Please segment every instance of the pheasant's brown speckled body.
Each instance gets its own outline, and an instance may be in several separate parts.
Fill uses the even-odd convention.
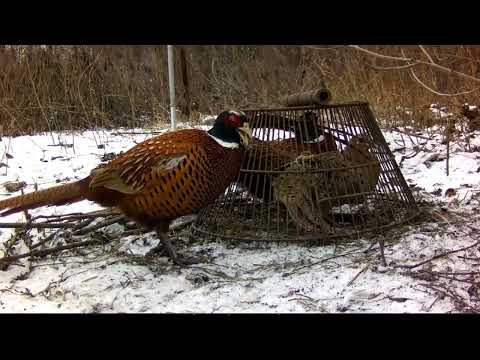
[[[111,200],[102,203],[104,188],[113,188],[121,193],[115,205],[119,207],[126,215],[147,226],[155,226],[159,220],[171,220],[178,217],[194,213],[214,201],[238,175],[244,152],[234,149],[229,149],[221,146],[205,132],[200,130],[182,130],[151,139],[132,149],[110,163],[107,167],[94,170],[90,184],[91,189],[87,195],[88,199],[107,206]]]
[[[0,215],[5,215],[46,205],[61,205],[87,199],[107,207],[118,207],[125,215],[148,228],[156,228],[164,245],[169,246],[165,234],[171,221],[179,217],[197,212],[211,203],[238,177],[246,146],[251,138],[251,130],[242,126],[246,121],[245,115],[231,111],[220,114],[214,127],[208,132],[196,129],[189,129],[166,133],[143,142],[106,164],[95,168],[88,177],[79,181],[0,201],[0,210],[8,209]],[[177,256],[172,249],[167,249],[175,261]]]

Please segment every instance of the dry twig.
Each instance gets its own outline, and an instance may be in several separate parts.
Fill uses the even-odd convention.
[[[43,257],[50,254],[57,253],[62,251],[91,245],[96,244],[101,244],[106,242],[102,239],[93,239],[95,240],[90,240],[59,246],[52,248],[42,250],[38,250],[30,251],[26,253],[4,257],[0,259],[0,270],[4,270],[12,263],[20,259],[30,257]]]
[[[446,257],[455,253],[461,252],[480,245],[480,241],[476,241],[475,243],[462,248],[445,252],[434,256],[428,259],[415,264],[409,265],[396,265],[395,268],[412,269],[416,268],[431,262],[434,260],[441,258]]]

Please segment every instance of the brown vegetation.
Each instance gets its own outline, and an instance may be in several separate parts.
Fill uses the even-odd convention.
[[[181,119],[199,120],[199,113],[217,113],[226,108],[237,108],[278,105],[282,96],[296,92],[318,88],[323,82],[332,92],[334,101],[368,100],[388,125],[410,124],[418,126],[431,125],[431,112],[427,110],[430,104],[437,103],[459,113],[463,103],[478,104],[478,84],[474,81],[422,64],[416,65],[414,76],[401,62],[375,57],[351,47],[341,46],[278,46],[228,45],[200,46],[175,46],[177,96]],[[169,120],[169,109],[166,46],[1,46],[0,54],[0,134],[23,134],[49,130],[143,126]],[[448,45],[425,46],[426,52],[419,46],[384,45],[380,46],[370,45],[362,48],[388,55],[399,57],[406,56],[424,61],[432,59],[443,66],[476,77],[480,77],[480,47],[473,45]],[[424,115],[407,120],[403,108],[424,108]],[[417,81],[415,76],[425,84],[443,95],[435,94]],[[454,97],[447,94],[460,92],[468,92]]]

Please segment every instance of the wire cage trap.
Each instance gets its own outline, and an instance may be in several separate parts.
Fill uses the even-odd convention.
[[[374,232],[406,222],[419,213],[411,192],[382,134],[368,103],[362,101],[352,103],[244,110],[253,128],[254,140],[246,154],[237,182],[231,185],[223,196],[212,205],[202,210],[193,226],[193,231],[205,235],[228,240],[259,242],[296,242],[301,241],[324,242],[335,239],[356,237],[365,232]]]

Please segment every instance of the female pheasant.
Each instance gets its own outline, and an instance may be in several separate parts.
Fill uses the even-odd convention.
[[[245,150],[252,139],[252,135],[245,114],[234,111],[225,111],[218,115],[213,127],[208,131],[193,129],[187,129],[170,132],[152,138],[139,144],[110,162],[93,169],[88,177],[75,182],[38,191],[0,201],[0,210],[7,209],[0,216],[48,205],[62,205],[87,199],[107,207],[117,207],[128,217],[149,229],[155,229],[162,243],[172,260],[177,264],[188,264],[186,260],[179,257],[170,242],[167,234],[170,223],[176,218],[197,212],[211,203],[226,190],[230,183],[238,177]]]
[[[285,205],[289,214],[299,227],[307,231],[312,231],[318,228],[323,232],[330,233],[332,229],[327,220],[329,211],[332,207],[347,203],[352,204],[363,203],[366,199],[366,195],[374,191],[378,181],[381,169],[380,164],[375,155],[370,150],[372,145],[362,136],[354,136],[347,144],[346,148],[342,151],[335,151],[306,155],[300,155],[285,168],[285,173],[275,178],[272,185],[274,198]]]

